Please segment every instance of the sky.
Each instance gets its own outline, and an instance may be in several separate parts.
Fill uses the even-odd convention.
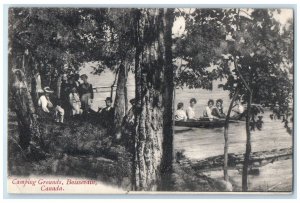
[[[288,19],[293,18],[293,10],[291,9],[281,9],[280,15],[278,12],[274,12],[274,18],[278,21],[279,21],[283,28],[286,23]],[[174,37],[178,37],[184,34],[185,32],[185,21],[183,17],[178,17],[175,21],[172,30],[172,34],[173,32]],[[187,13],[191,13],[195,9],[191,8],[183,8],[179,10],[186,12]],[[251,8],[250,11],[251,13]]]

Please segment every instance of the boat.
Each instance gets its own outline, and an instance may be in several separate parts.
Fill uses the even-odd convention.
[[[207,118],[203,118],[195,120],[179,121],[175,121],[175,126],[187,127],[202,128],[209,128],[224,127],[225,123],[225,119],[218,119],[210,120]],[[229,120],[229,123],[237,123],[240,121],[236,120]]]

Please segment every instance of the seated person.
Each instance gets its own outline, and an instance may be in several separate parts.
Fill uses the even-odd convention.
[[[186,111],[187,119],[195,119],[195,111],[194,107],[197,102],[195,98],[191,98],[190,101],[190,105],[187,109]]]
[[[49,117],[49,116],[51,113],[51,108],[53,108],[53,105],[51,101],[50,100],[50,93],[54,93],[53,92],[49,87],[45,87],[44,90],[44,92],[40,97],[38,101],[38,106],[40,107],[39,109],[39,113],[41,117]]]
[[[114,108],[110,105],[112,105],[112,101],[111,97],[108,97],[105,99],[106,107],[102,109],[100,107],[98,113],[99,111],[100,115],[104,122],[104,125],[107,127],[112,127],[114,122]]]
[[[224,112],[223,113],[223,108],[222,104],[223,106],[223,101],[222,99],[218,99],[216,102],[216,107],[213,108],[212,115],[217,117],[220,118],[225,118],[226,116]]]
[[[206,106],[204,111],[203,114],[204,117],[209,119],[211,121],[214,119],[218,119],[218,117],[213,115],[214,107],[215,109],[214,104],[214,102],[211,98],[208,102],[208,105]]]
[[[54,93],[53,92],[49,87],[45,87],[44,90],[44,94],[39,98],[38,102],[39,110],[39,114],[41,118],[49,120],[53,120],[53,117],[55,122],[63,123],[64,121],[64,110],[61,106],[61,102],[58,100],[56,103],[55,109],[50,99],[50,93]]]
[[[76,87],[73,87],[70,94],[69,95],[69,102],[71,106],[72,110],[71,115],[72,113],[72,116],[78,115],[82,114],[81,103],[79,95],[77,92],[77,91]]]
[[[235,101],[235,105],[232,110],[234,113],[232,117],[230,118],[235,119],[239,119],[243,116],[244,110],[244,108],[240,101],[240,99],[238,99]]]
[[[182,102],[179,102],[177,106],[177,110],[175,112],[175,121],[185,121],[187,120],[187,116],[185,111],[183,110],[183,106],[184,106]]]

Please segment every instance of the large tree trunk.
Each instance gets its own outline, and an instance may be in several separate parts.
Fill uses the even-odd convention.
[[[22,78],[24,79],[20,80],[14,75],[12,76],[16,78],[11,78],[13,81],[12,85],[10,89],[11,93],[14,111],[15,111],[17,116],[19,128],[19,143],[22,148],[26,149],[30,146],[36,149],[43,149],[43,140],[41,134],[39,123],[37,119],[37,115],[35,109],[30,92],[29,91],[24,73]]]
[[[229,125],[229,121],[231,112],[233,107],[234,101],[235,101],[239,91],[239,88],[237,87],[230,103],[230,105],[226,116],[224,130],[224,170],[224,179],[227,183],[229,181],[228,170],[228,149],[229,143],[228,145],[229,136],[228,138]]]
[[[122,121],[126,113],[126,100],[125,95],[127,79],[126,71],[126,67],[122,64],[119,66],[119,70],[117,83],[116,94],[114,103],[115,113],[114,121],[115,127],[115,133],[118,139],[120,136],[120,134]]]
[[[143,13],[143,17],[141,19],[141,10],[136,10],[136,21],[135,28],[137,32],[136,39],[136,55],[135,66],[136,88],[136,101],[135,122],[136,128],[135,145],[134,168],[134,190],[157,190],[160,179],[161,142],[162,136],[162,95],[161,91],[162,71],[162,65],[157,63],[157,49],[155,48],[156,42],[151,41],[151,37],[152,33],[149,31],[153,28],[154,24],[146,24],[145,21],[150,22],[154,22],[153,19],[157,19],[158,13],[158,9],[152,9]]]
[[[159,54],[164,57],[163,76],[163,109],[164,107],[163,116],[163,136],[162,149],[161,174],[161,181],[160,190],[164,190],[168,191],[172,190],[172,186],[175,184],[172,181],[172,174],[173,170],[172,166],[173,162],[173,131],[174,119],[173,112],[174,114],[173,103],[174,82],[173,80],[174,76],[174,72],[172,59],[172,29],[174,18],[174,9],[160,9],[163,17],[162,27],[159,38],[160,44],[159,42],[161,52],[163,53]]]
[[[172,171],[173,151],[173,82],[172,45],[171,30],[173,22],[173,9],[168,10],[160,9],[147,9],[141,18],[141,11],[137,9],[135,18],[136,42],[135,77],[136,77],[136,105],[135,118],[136,132],[135,143],[134,166],[134,190],[157,190],[158,188],[162,190],[171,188],[170,180]],[[161,181],[161,175],[164,175],[164,181]]]
[[[156,89],[155,81],[159,75],[158,67],[150,67],[150,62],[147,61],[151,58],[147,57],[143,59],[144,63],[139,67],[142,69],[137,71],[138,75],[136,77],[136,86],[139,86],[136,91],[137,104],[136,115],[136,126],[135,153],[135,180],[136,190],[156,190],[159,180],[159,168],[161,157],[161,140],[162,134],[161,96],[160,89]],[[144,54],[150,55],[150,48],[148,47]],[[157,72],[154,73],[155,77],[153,78],[152,71]],[[153,69],[150,73],[150,68]]]
[[[242,191],[244,192],[248,191],[248,168],[250,159],[251,149],[251,140],[250,123],[250,116],[251,106],[252,94],[250,93],[249,97],[247,100],[247,106],[246,123],[246,134],[247,138],[246,143],[246,151],[244,157],[243,169],[242,178]]]

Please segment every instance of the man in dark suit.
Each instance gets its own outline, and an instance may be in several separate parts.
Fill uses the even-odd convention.
[[[114,107],[112,107],[112,101],[111,97],[108,97],[105,99],[106,107],[100,110],[100,114],[103,121],[103,123],[105,127],[113,129],[114,123]]]

